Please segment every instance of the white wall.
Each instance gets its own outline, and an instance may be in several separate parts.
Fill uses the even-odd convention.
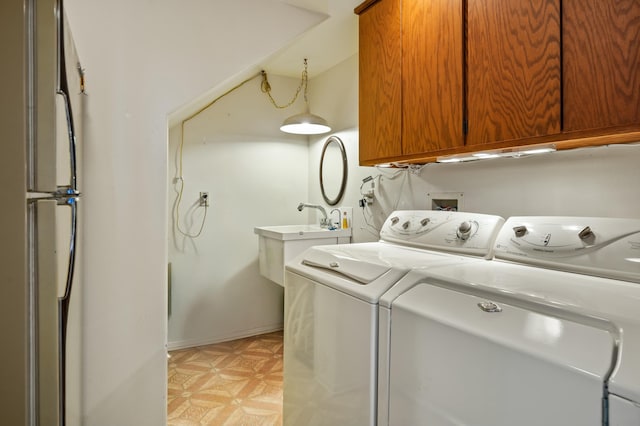
[[[333,207],[325,205],[320,191],[318,176],[320,151],[328,135],[337,135],[344,141],[349,162],[348,188],[339,206],[357,207],[359,197],[359,187],[363,178],[377,173],[375,168],[358,168],[357,99],[357,54],[310,81],[310,110],[328,119],[335,131],[310,138],[286,135],[277,129],[283,119],[302,110],[301,99],[287,110],[276,110],[259,90],[259,80],[253,81],[222,99],[186,124],[183,166],[186,188],[180,212],[182,228],[188,228],[188,233],[196,233],[202,221],[203,209],[195,207],[199,191],[210,192],[212,205],[208,212],[202,236],[194,239],[184,238],[175,228],[175,215],[170,216],[170,237],[169,260],[172,264],[172,314],[169,321],[169,347],[174,348],[212,343],[272,330],[282,325],[282,289],[259,275],[257,261],[258,251],[257,236],[253,234],[253,226],[307,223],[319,223],[319,213],[313,208],[300,213],[295,208],[299,202],[324,204],[328,213]],[[180,133],[179,124],[170,131],[169,210],[175,209]],[[282,104],[289,100],[299,80],[269,75],[274,97]],[[362,210],[355,208],[354,241],[377,240],[377,229],[366,226]],[[382,202],[374,206],[377,212],[381,210]]]
[[[566,215],[640,218],[640,192],[634,189],[635,183],[640,181],[640,145],[613,145],[608,147],[587,148],[516,159],[497,159],[465,164],[438,164],[424,168],[411,195],[413,205],[423,205],[428,192],[462,191],[466,210],[498,214],[506,217],[516,215]]]
[[[228,78],[251,68],[323,18],[277,0],[245,0],[131,1],[67,0],[67,12],[87,77],[88,107],[84,157],[86,180],[84,184],[85,233],[80,245],[84,253],[83,272],[83,394],[81,424],[95,426],[156,426],[166,424],[166,347],[167,313],[166,308],[167,222],[167,119],[169,114]]]
[[[358,115],[358,56],[354,55],[313,80],[310,85],[310,102],[312,112],[320,115],[326,119],[332,127],[332,131],[325,135],[314,136],[310,138],[309,173],[309,202],[321,204],[329,211],[334,208],[347,207],[353,207],[352,230],[354,242],[373,241],[377,240],[376,230],[366,225],[362,210],[358,208],[358,201],[361,197],[359,189],[363,179],[376,172],[374,168],[368,167],[358,167],[358,133],[357,129]],[[340,138],[345,146],[349,168],[347,179],[347,186],[343,197],[336,206],[329,206],[323,201],[319,180],[319,171],[322,149],[327,138],[332,135]],[[336,164],[337,169],[335,173],[339,173],[341,165]]]
[[[312,109],[335,125],[333,134],[338,135],[346,145],[349,162],[349,178],[346,193],[341,205],[354,207],[354,242],[371,241],[386,217],[395,209],[430,209],[428,194],[448,192],[462,193],[464,210],[507,216],[516,215],[561,215],[623,217],[640,217],[640,192],[634,189],[635,183],[640,182],[640,145],[621,145],[573,150],[515,159],[496,159],[458,164],[430,164],[415,170],[382,169],[358,166],[357,97],[357,57],[355,56],[316,78],[311,87]],[[322,201],[317,175],[322,147],[327,135],[311,139],[309,162],[309,194],[312,202]],[[375,202],[365,210],[357,208],[362,179],[368,176],[375,177]]]
[[[310,87],[311,110],[328,120],[333,129],[330,134],[312,137],[310,143],[309,168],[309,196],[311,202],[324,204],[328,211],[333,208],[325,204],[321,193],[318,174],[322,149],[328,136],[334,135],[340,138],[345,145],[349,167],[347,185],[344,196],[335,207],[353,207],[352,229],[354,242],[377,241],[379,228],[391,211],[400,208],[414,208],[402,201],[409,184],[402,185],[406,180],[404,171],[359,166],[358,135],[358,55],[354,55],[313,80]],[[359,201],[362,197],[361,190],[365,191],[370,188],[374,182],[376,198],[374,204],[364,209],[359,207]],[[370,176],[376,179],[363,185],[363,179]]]
[[[173,181],[178,175],[180,124],[170,131],[169,204],[171,210],[169,260],[172,264],[172,312],[169,321],[169,348],[175,348],[200,345],[243,337],[282,328],[282,287],[262,277],[258,268],[258,239],[253,230],[257,226],[306,223],[309,215],[297,212],[296,204],[307,199],[308,175],[308,149],[306,137],[285,134],[279,131],[279,125],[288,116],[300,112],[304,106],[300,101],[285,110],[277,110],[260,90],[260,79],[256,79],[225,97],[185,124],[185,142],[183,150],[183,172],[185,188],[180,210],[180,227],[184,233],[196,234],[202,222],[204,208],[196,208],[200,190],[209,192],[211,205],[208,210],[202,234],[196,238],[187,238],[175,228],[175,206],[180,184]],[[269,75],[273,95],[279,103],[286,103],[295,92],[300,80]]]

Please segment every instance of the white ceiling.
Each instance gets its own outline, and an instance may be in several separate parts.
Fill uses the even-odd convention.
[[[302,71],[304,58],[308,58],[308,70],[310,79],[354,55],[358,50],[358,18],[352,10],[364,0],[281,0],[286,3],[326,15],[326,19],[299,37],[291,44],[285,47],[266,62],[263,68],[269,73],[294,77],[299,77]]]

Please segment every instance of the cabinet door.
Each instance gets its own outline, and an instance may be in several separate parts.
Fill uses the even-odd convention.
[[[640,2],[636,0],[563,0],[563,56],[564,74],[563,79],[564,131],[599,128],[640,123],[640,27]]]
[[[403,154],[408,155],[464,146],[463,121],[463,2],[447,0],[414,0],[403,2],[402,9],[403,85],[403,130],[402,134],[403,146]]]
[[[401,104],[402,100],[401,73],[401,43],[400,0],[380,0],[363,11],[359,17],[359,154],[361,163],[374,164],[373,160],[401,155]]]
[[[560,23],[560,0],[468,0],[467,19],[468,40],[467,44],[468,112],[468,127],[467,144],[472,145],[558,133],[561,131],[561,102]]]

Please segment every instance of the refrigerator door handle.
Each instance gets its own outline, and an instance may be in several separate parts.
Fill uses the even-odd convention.
[[[67,329],[70,299],[75,271],[77,233],[78,199],[74,197],[58,199],[58,204],[70,206],[71,210],[71,233],[69,243],[69,258],[68,262],[66,283],[63,295],[58,299],[59,331],[58,335],[59,339],[59,417],[60,415],[59,425],[64,426],[66,419],[66,351]]]
[[[68,188],[75,192],[78,190],[77,175],[77,159],[76,136],[71,105],[67,91],[66,83],[63,79],[63,83],[57,93],[63,98],[66,118],[67,131],[69,143],[70,180]]]
[[[77,205],[78,201],[78,197],[71,197],[67,198],[59,199],[59,204],[63,204],[69,206],[71,209],[71,233],[69,243],[69,260],[68,264],[66,284],[64,293],[61,299],[68,299],[70,295],[74,276],[76,252],[77,234],[77,223],[78,209]]]
[[[58,77],[58,83],[57,94],[62,95],[66,117],[67,132],[69,141],[70,169],[70,177],[69,188],[74,191],[78,191],[77,176],[77,162],[76,135],[73,111],[70,98],[70,94],[67,65],[66,44],[68,34],[67,23],[64,17],[62,1],[59,4],[59,10],[57,30],[58,62],[57,67]]]

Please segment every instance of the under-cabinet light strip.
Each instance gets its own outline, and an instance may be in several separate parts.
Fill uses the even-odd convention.
[[[497,158],[503,158],[508,157],[515,158],[532,155],[547,153],[556,151],[556,148],[555,144],[537,144],[539,145],[534,145],[512,148],[489,150],[471,153],[458,154],[454,155],[437,157],[436,162],[441,163],[453,163],[473,161],[484,159]]]

